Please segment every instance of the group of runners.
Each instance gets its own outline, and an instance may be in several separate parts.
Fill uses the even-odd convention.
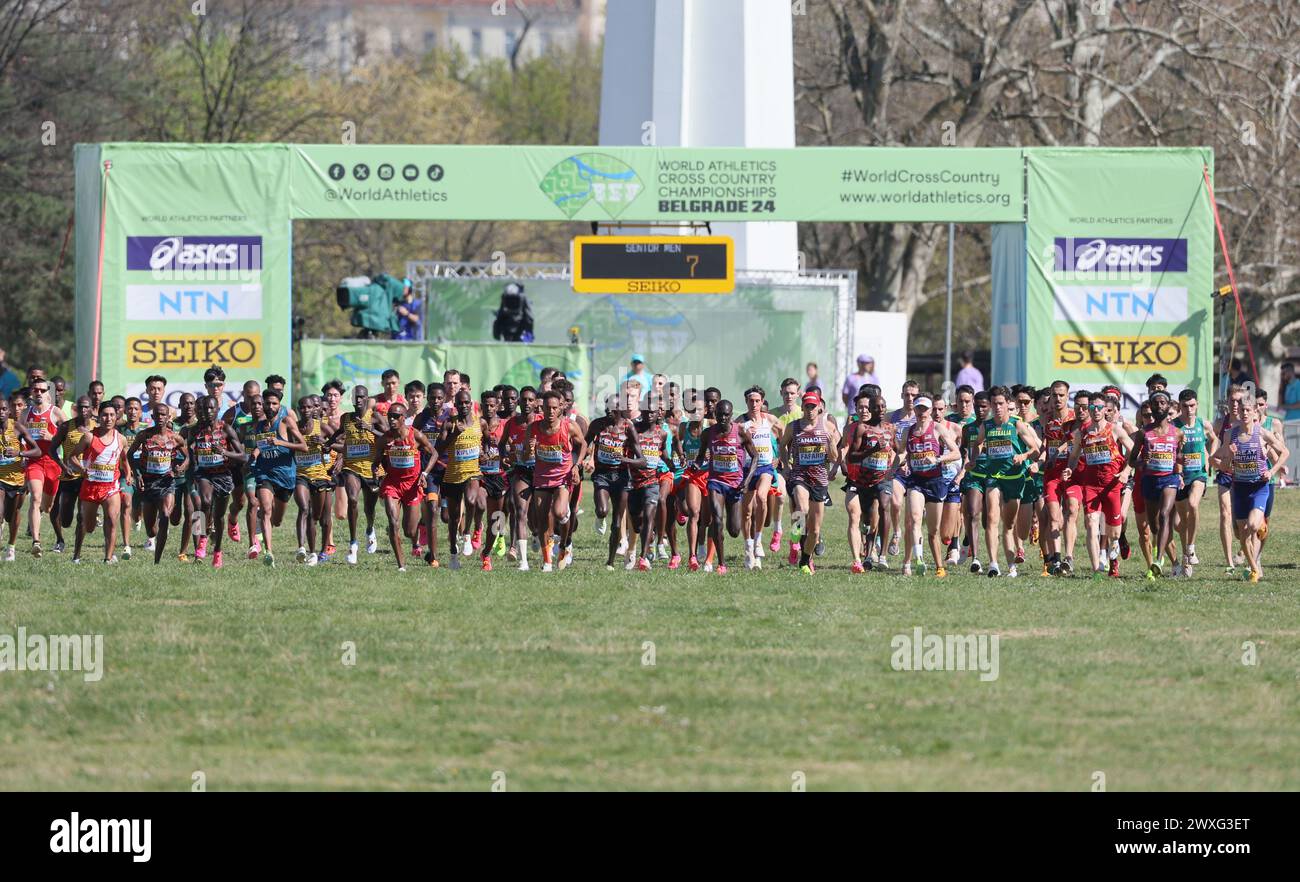
[[[822,525],[836,479],[842,475],[851,572],[900,567],[907,576],[966,564],[976,574],[1018,576],[1029,546],[1039,545],[1043,575],[1072,575],[1080,523],[1093,575],[1115,575],[1131,553],[1125,524],[1132,509],[1147,578],[1194,573],[1201,497],[1212,483],[1219,497],[1219,531],[1227,573],[1258,582],[1276,482],[1288,455],[1261,390],[1230,386],[1222,416],[1207,422],[1192,389],[1171,397],[1163,376],[1150,377],[1136,424],[1122,416],[1120,389],[1074,390],[1062,379],[1043,387],[956,388],[952,403],[905,383],[901,408],[890,412],[879,387],[863,385],[842,428],[818,392],[785,378],[774,406],[761,386],[750,386],[735,405],[716,388],[686,389],[664,382],[642,391],[634,379],[604,401],[604,414],[589,421],[575,407],[573,385],[560,371],[545,369],[537,387],[500,385],[473,395],[468,375],[451,369],[429,386],[385,371],[378,392],[333,381],[290,404],[280,376],[246,382],[230,404],[220,366],[205,372],[205,395],[182,394],[170,407],[164,376],[147,378],[144,399],[107,397],[97,381],[64,412],[54,404],[52,383],[39,374],[0,407],[0,482],[7,533],[4,560],[13,561],[24,500],[33,556],[43,557],[42,530],[48,520],[59,553],[74,530],[72,561],[80,563],[84,537],[103,527],[105,562],[131,557],[131,533],[142,526],[155,563],[163,560],[171,528],[181,528],[177,558],[223,564],[224,542],[248,537],[247,556],[276,566],[273,534],[294,502],[298,561],[312,567],[334,558],[336,521],[347,524],[346,564],[377,551],[376,509],[382,501],[394,563],[404,572],[409,561],[441,566],[439,535],[445,533],[448,566],[458,570],[466,558],[491,571],[494,556],[528,570],[530,550],[546,572],[571,565],[586,478],[590,479],[597,532],[607,537],[606,568],[727,571],[727,539],[743,539],[743,566],[756,570],[789,539],[787,563],[810,575],[826,551]]]

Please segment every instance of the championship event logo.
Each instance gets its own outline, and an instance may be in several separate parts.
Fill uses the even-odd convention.
[[[540,183],[540,187],[547,196],[567,217],[572,218],[589,202],[594,200],[610,218],[618,218],[644,189],[639,177],[631,167],[614,157],[605,154],[589,153],[569,157],[550,169]]]

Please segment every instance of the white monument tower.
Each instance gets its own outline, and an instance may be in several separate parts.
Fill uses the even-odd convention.
[[[660,146],[794,148],[792,17],[789,0],[609,0],[607,7],[599,136],[601,145],[622,146],[649,144]],[[734,237],[736,269],[793,271],[798,268],[796,223],[790,222],[713,223],[712,233]]]

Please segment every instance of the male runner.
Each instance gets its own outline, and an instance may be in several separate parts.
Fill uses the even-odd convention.
[[[1119,578],[1119,537],[1123,522],[1123,491],[1131,472],[1127,459],[1135,444],[1118,418],[1119,398],[1114,395],[1103,396],[1090,397],[1089,420],[1076,418],[1071,434],[1069,454],[1061,479],[1079,488],[1079,495],[1086,522],[1085,526],[1090,563],[1094,578],[1106,573],[1101,542],[1104,526],[1110,577]]]
[[[1149,532],[1155,540],[1146,577],[1151,581],[1162,575],[1164,550],[1169,543],[1173,529],[1173,515],[1177,492],[1183,486],[1182,469],[1178,454],[1183,444],[1183,432],[1171,423],[1168,415],[1170,396],[1162,389],[1153,393],[1149,399],[1151,422],[1142,428],[1128,457],[1131,468],[1141,461],[1143,472],[1140,490],[1146,505],[1146,518]]]
[[[803,414],[800,402],[801,390],[800,384],[796,379],[788,377],[783,379],[780,387],[781,405],[772,413],[777,417],[779,424],[779,437],[783,437],[787,426]],[[780,549],[783,530],[783,512],[787,481],[785,474],[778,469],[775,479],[774,492],[769,495],[769,520],[773,527],[772,539],[768,547],[771,552],[776,553]],[[798,549],[792,547],[790,564],[796,564],[798,559]]]
[[[1046,408],[1040,416],[1043,429],[1043,440],[1045,455],[1044,487],[1045,511],[1047,521],[1045,570],[1050,574],[1067,576],[1073,574],[1073,555],[1077,534],[1077,525],[1073,516],[1067,517],[1070,499],[1082,500],[1082,486],[1065,480],[1063,476],[1078,415],[1069,406],[1069,383],[1058,378],[1049,387]]]
[[[0,496],[3,502],[3,519],[8,527],[8,535],[3,560],[14,563],[16,555],[15,546],[21,505],[26,492],[25,477],[25,463],[41,456],[40,450],[30,432],[13,418],[10,404],[7,399],[0,397]]]
[[[232,463],[245,464],[249,458],[235,429],[217,417],[218,401],[214,395],[204,395],[197,402],[198,421],[191,429],[187,441],[193,457],[192,480],[199,497],[197,524],[196,560],[205,559],[210,534],[215,535],[214,568],[222,568],[223,525],[229,499],[236,489],[231,468]]]
[[[153,427],[156,423],[155,410],[158,404],[165,403],[167,380],[161,375],[150,375],[145,382],[145,398],[142,404],[142,410],[141,421],[146,428]]]
[[[537,391],[530,385],[520,388],[518,397],[519,413],[513,413],[513,404],[507,398],[506,411],[506,424],[503,436],[508,449],[509,471],[508,481],[511,503],[511,523],[512,549],[519,562],[519,570],[529,571],[527,555],[530,532],[535,536],[541,533],[530,529],[535,526],[528,510],[535,464],[529,443],[529,426],[539,419]]]
[[[1028,480],[1026,463],[1037,455],[1040,445],[1039,439],[1027,422],[1010,413],[1011,391],[1004,386],[995,386],[989,392],[990,418],[982,422],[975,441],[976,455],[985,455],[989,474],[985,482],[984,503],[984,526],[986,547],[989,557],[988,575],[993,578],[1001,575],[998,559],[998,545],[1003,544],[1012,561],[1007,575],[1014,579],[1018,574],[1014,559],[1015,549],[1013,532],[1021,499],[1026,495],[1025,486]]]
[[[165,549],[170,521],[175,505],[175,476],[186,471],[189,464],[189,455],[183,437],[173,429],[169,407],[162,399],[152,402],[151,413],[153,425],[138,433],[127,454],[127,465],[134,470],[137,489],[136,497],[140,502],[147,529],[153,533],[155,565],[160,562]]]
[[[342,419],[342,403],[346,391],[341,381],[334,379],[327,382],[321,389],[322,403],[322,434],[328,439],[338,430]],[[345,519],[347,515],[347,496],[345,487],[340,484],[334,487],[332,493],[333,518],[337,520]],[[326,466],[332,477],[335,472],[333,451],[327,445],[324,452]],[[327,544],[326,552],[333,555],[334,549]]]
[[[423,433],[406,424],[407,404],[400,400],[390,400],[387,410],[386,431],[376,437],[372,462],[372,472],[383,466],[384,475],[379,488],[388,522],[388,534],[399,572],[406,572],[402,540],[397,531],[400,522],[403,535],[412,542],[417,541],[425,485],[438,457],[434,447]],[[458,567],[453,544],[453,568]]]
[[[916,381],[908,379],[903,385],[901,391],[902,407],[889,414],[889,420],[895,429],[895,443],[905,443],[906,435],[917,420],[913,405],[914,400],[919,394],[919,385]],[[906,491],[905,481],[906,473],[906,462],[900,464],[900,471],[896,473],[892,483],[891,518],[893,533],[889,536],[888,556],[898,555],[898,540],[903,521],[903,504]]]
[[[629,556],[627,570],[635,565],[634,538],[624,535],[624,525],[630,481],[628,461],[640,461],[639,456],[629,455],[637,446],[637,434],[630,420],[626,404],[609,395],[606,415],[591,422],[584,437],[588,445],[587,465],[592,468],[591,480],[596,499],[598,533],[604,532],[604,518],[612,514],[612,528],[609,532],[607,568],[612,570],[616,556],[633,546],[633,553]]]
[[[452,571],[460,569],[460,553],[472,554],[472,548],[461,549],[462,508],[466,505],[484,507],[484,492],[481,484],[480,451],[485,439],[483,421],[475,415],[470,391],[462,387],[454,399],[455,413],[445,421],[435,446],[438,458],[446,462],[446,469],[441,482],[441,489],[448,506],[447,519]],[[484,571],[491,571],[490,558],[484,558],[481,565]]]
[[[704,506],[704,498],[708,490],[709,469],[695,464],[699,455],[707,450],[702,443],[705,430],[712,424],[711,405],[708,399],[699,395],[695,389],[689,389],[684,404],[684,420],[679,427],[679,446],[682,452],[684,465],[682,476],[676,480],[674,490],[679,510],[679,523],[686,525],[688,560],[697,560],[703,549],[698,545],[702,526],[706,534],[711,523],[711,507]],[[706,554],[706,562],[711,556],[711,552]]]
[[[295,454],[296,474],[294,496],[297,508],[296,531],[299,544],[297,555],[298,562],[313,566],[328,561],[329,556],[325,549],[332,544],[333,520],[329,502],[330,494],[334,489],[325,460],[327,431],[322,420],[323,405],[321,396],[307,395],[299,399],[298,411],[303,420],[301,431],[306,450]],[[317,525],[320,529],[320,546],[317,545]]]
[[[944,463],[960,462],[961,455],[956,442],[945,426],[932,418],[933,401],[927,396],[917,396],[912,403],[917,419],[902,442],[896,442],[896,451],[900,457],[906,457],[908,467],[906,504],[908,519],[902,572],[906,576],[912,575],[912,562],[915,557],[921,575],[926,571],[923,553],[917,556],[923,516],[926,522],[928,542],[936,567],[936,577],[946,577],[945,559],[939,539],[943,505],[949,496],[953,478],[944,475]]]
[[[482,520],[486,518],[491,542],[480,542],[479,548],[483,562],[482,569],[491,571],[490,557],[494,552],[498,557],[505,554],[509,530],[506,520],[508,493],[504,471],[503,446],[507,443],[504,436],[505,423],[501,416],[501,393],[495,388],[482,392],[479,400],[484,434],[480,454],[481,484],[484,492],[485,506],[476,515],[475,537],[480,536]]]
[[[1195,540],[1199,524],[1199,506],[1208,482],[1208,464],[1217,452],[1219,439],[1213,428],[1197,415],[1198,402],[1195,390],[1188,388],[1178,393],[1182,412],[1173,424],[1183,433],[1183,444],[1179,454],[1182,464],[1183,487],[1177,493],[1176,506],[1182,549],[1182,559],[1174,565],[1174,574],[1190,577],[1199,561],[1196,555]]]
[[[564,415],[564,396],[552,388],[542,395],[542,418],[528,425],[528,458],[535,462],[530,502],[533,522],[540,534],[543,559],[543,572],[551,572],[553,568],[554,539],[558,530],[565,527],[570,517],[570,487],[580,480],[579,465],[586,453],[586,444],[583,431]]]
[[[667,502],[662,498],[663,476],[671,473],[666,466],[673,453],[673,437],[663,416],[664,403],[660,395],[652,395],[642,421],[635,428],[639,456],[629,459],[628,465],[631,471],[631,490],[629,494],[629,511],[639,527],[641,551],[638,570],[649,571],[653,554],[652,539],[657,523],[658,509]]]
[[[73,526],[75,518],[75,532],[81,531],[81,522],[78,511],[81,485],[84,478],[84,466],[79,459],[71,459],[70,455],[84,436],[95,428],[96,423],[89,396],[82,395],[78,398],[74,406],[74,417],[61,423],[51,443],[51,455],[60,466],[61,474],[57,501],[52,511],[52,523],[56,532],[55,553],[61,553],[65,547],[63,531]]]
[[[891,508],[893,475],[897,465],[897,453],[894,446],[894,427],[884,418],[886,406],[884,397],[862,387],[855,398],[856,419],[848,424],[840,446],[840,458],[845,463],[846,483],[844,488],[848,518],[848,535],[852,561],[851,571],[856,574],[864,572],[863,560],[865,543],[866,569],[877,568],[888,569],[888,561],[882,552],[877,560],[876,541],[882,537],[892,535]],[[867,526],[865,534],[861,527],[863,517]]]
[[[25,414],[18,420],[35,442],[40,452],[40,456],[25,460],[25,476],[27,491],[30,498],[29,517],[29,528],[33,541],[31,552],[34,558],[40,558],[43,553],[40,540],[41,516],[50,512],[57,497],[61,469],[50,453],[52,440],[63,420],[63,415],[53,404],[48,380],[41,378],[30,384],[30,397]]]
[[[438,524],[444,516],[440,482],[445,471],[445,461],[435,458],[429,477],[424,486],[421,508],[421,518],[416,541],[417,550],[426,548],[424,559],[433,569],[440,566],[436,551],[437,545]],[[411,425],[433,443],[440,435],[447,416],[444,386],[440,383],[432,383],[427,386],[425,407],[411,419]],[[429,456],[421,450],[421,469],[429,466]]]
[[[752,477],[757,467],[758,452],[748,431],[733,420],[733,406],[729,400],[719,400],[714,407],[715,423],[705,430],[701,438],[701,448],[696,457],[696,466],[702,468],[706,451],[709,459],[709,479],[707,484],[713,520],[710,533],[718,557],[717,574],[726,575],[723,529],[733,537],[739,536],[741,528],[741,505],[743,498],[743,489]],[[740,456],[742,449],[750,458],[748,474],[743,471]],[[693,571],[698,570],[698,560],[693,557],[688,567]],[[705,571],[711,568],[706,564]]]
[[[230,470],[234,487],[228,512],[227,535],[232,542],[242,541],[238,513],[245,511],[246,525],[249,535],[250,546],[248,556],[252,560],[261,552],[254,525],[257,515],[257,499],[255,479],[244,463],[230,463]],[[256,380],[247,380],[242,387],[242,395],[239,401],[221,413],[221,420],[235,430],[242,446],[246,449],[250,448],[246,433],[249,425],[253,421],[252,408],[253,397],[261,395],[261,386]],[[213,389],[224,389],[224,373],[219,381],[208,382],[209,396],[215,397],[219,394]]]
[[[103,506],[104,560],[105,564],[116,564],[118,559],[114,553],[120,513],[120,482],[127,474],[125,441],[116,427],[118,413],[112,402],[103,402],[100,407],[96,427],[81,439],[71,453],[71,459],[83,459],[85,467],[85,477],[80,490],[82,524],[74,546],[73,564],[81,563],[81,549],[84,536],[94,532],[99,508]]]
[[[776,460],[777,440],[785,429],[779,418],[764,409],[765,391],[756,384],[745,391],[746,414],[739,424],[749,435],[757,452],[757,460],[746,485],[742,505],[742,527],[745,533],[745,564],[747,569],[760,569],[763,556],[762,531],[768,512],[770,492],[776,479]]]
[[[804,516],[803,532],[800,538],[799,566],[802,573],[810,575],[816,571],[811,559],[812,552],[820,541],[820,531],[825,505],[829,497],[828,489],[839,459],[839,434],[837,428],[827,420],[819,391],[804,392],[801,401],[804,416],[788,425],[782,440],[780,453],[782,466],[789,469],[790,479],[789,484],[792,506]]]
[[[128,479],[122,482],[120,489],[122,496],[119,507],[120,517],[119,535],[122,543],[122,560],[129,560],[132,554],[130,543],[132,524],[138,524],[140,516],[140,507],[135,498],[134,478],[130,469],[133,464],[128,463],[124,473]],[[142,403],[138,398],[130,397],[125,399],[125,419],[119,422],[117,427],[127,448],[131,446],[138,435],[146,427],[142,421]],[[152,550],[153,538],[150,533],[146,546],[146,550]]]
[[[379,482],[374,470],[374,443],[377,430],[376,420],[368,390],[365,386],[357,385],[352,392],[354,411],[342,415],[339,428],[332,434],[327,445],[342,455],[338,464],[337,480],[344,486],[348,501],[347,516],[349,531],[349,550],[345,559],[349,565],[356,565],[358,556],[357,526],[358,514],[358,496],[363,501],[366,520],[367,554],[374,554],[378,549],[373,525]]]
[[[272,530],[281,525],[287,504],[295,490],[297,477],[295,455],[307,453],[307,445],[291,412],[282,405],[281,394],[276,388],[267,388],[261,396],[253,399],[253,420],[246,434],[254,450],[250,473],[255,480],[262,535],[265,546],[264,562],[269,568],[275,566],[272,544]]]
[[[1262,575],[1259,559],[1260,542],[1267,532],[1266,515],[1273,490],[1271,479],[1281,470],[1289,455],[1289,451],[1282,439],[1262,427],[1255,402],[1244,398],[1241,402],[1239,423],[1230,429],[1214,460],[1222,472],[1228,472],[1232,475],[1231,495],[1234,522],[1248,568],[1242,578],[1256,584]]]

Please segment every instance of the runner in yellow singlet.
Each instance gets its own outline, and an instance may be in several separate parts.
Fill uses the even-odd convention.
[[[446,464],[441,484],[443,497],[448,501],[448,531],[451,555],[451,569],[459,569],[459,555],[466,552],[459,544],[462,508],[464,504],[485,508],[486,501],[481,479],[480,454],[485,435],[482,419],[474,413],[473,399],[463,387],[456,395],[453,402],[454,414],[444,423],[436,445],[438,457]]]
[[[377,539],[374,532],[374,516],[378,493],[378,482],[372,462],[376,430],[370,396],[366,387],[358,385],[353,390],[352,397],[354,408],[353,412],[343,414],[339,428],[332,434],[326,446],[340,454],[337,481],[345,488],[347,496],[347,514],[350,544],[346,560],[349,565],[356,565],[358,552],[357,531],[358,496],[362,496],[366,521],[367,553],[372,554],[377,551]]]

